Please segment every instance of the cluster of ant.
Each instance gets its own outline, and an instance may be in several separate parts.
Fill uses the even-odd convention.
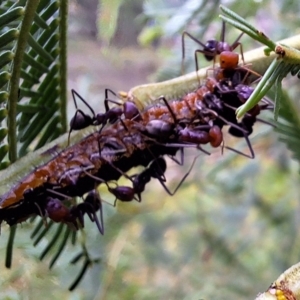
[[[158,179],[168,194],[173,195],[188,175],[190,171],[183,177],[173,193],[166,186],[165,172],[167,167],[164,155],[170,156],[176,161],[175,155],[180,150],[182,164],[185,148],[194,147],[209,155],[202,145],[209,144],[213,147],[226,148],[253,159],[254,155],[248,136],[252,133],[253,127],[261,110],[270,109],[272,105],[266,100],[256,106],[240,121],[236,121],[235,110],[248,99],[254,89],[248,85],[253,72],[247,68],[239,65],[239,55],[232,51],[240,45],[238,38],[231,46],[224,42],[224,25],[220,41],[211,40],[195,53],[202,52],[209,61],[220,55],[220,66],[212,68],[213,74],[196,90],[187,94],[181,99],[167,101],[164,97],[160,97],[155,104],[140,111],[134,102],[128,101],[122,103],[109,99],[108,92],[115,93],[106,89],[105,100],[105,112],[96,114],[87,102],[72,89],[76,112],[70,124],[69,138],[72,130],[79,130],[89,126],[97,126],[94,132],[75,144],[54,155],[53,159],[34,170],[15,185],[4,195],[0,197],[0,220],[12,225],[25,220],[32,215],[38,215],[71,225],[76,229],[84,226],[84,215],[87,214],[91,220],[96,223],[100,233],[104,234],[102,200],[95,188],[100,184],[105,184],[109,192],[115,196],[114,207],[117,200],[128,202],[134,200],[140,202],[147,183],[153,178]],[[250,151],[249,155],[224,145],[222,128],[229,125],[229,132],[232,136],[245,138]],[[77,108],[76,96],[80,98],[92,112],[92,117]],[[129,176],[127,172],[136,165],[146,167],[141,173]],[[120,186],[117,182],[122,175],[131,181],[132,186]],[[82,197],[88,194],[80,204],[71,202],[74,196]],[[202,45],[203,44],[189,34],[185,33],[194,40]],[[110,108],[110,101],[118,105]]]

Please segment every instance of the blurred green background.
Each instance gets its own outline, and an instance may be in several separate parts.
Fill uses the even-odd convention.
[[[300,260],[299,217],[299,167],[271,127],[256,123],[254,132],[250,137],[257,157],[252,161],[227,150],[212,150],[212,156],[200,155],[190,175],[176,194],[172,197],[168,196],[158,182],[153,181],[147,186],[142,203],[120,203],[116,209],[105,204],[105,235],[101,237],[94,225],[87,222],[85,233],[81,235],[79,242],[85,243],[92,257],[100,258],[100,262],[91,267],[75,291],[68,292],[68,288],[80,270],[80,265],[73,266],[68,263],[80,250],[80,243],[74,246],[69,245],[52,269],[48,270],[49,258],[39,262],[39,256],[53,235],[49,234],[34,248],[29,236],[35,226],[30,223],[22,224],[17,233],[14,255],[13,268],[9,271],[2,266],[0,299],[171,299],[254,299],[257,293],[266,290],[270,283],[287,268]],[[186,30],[204,42],[211,38],[219,38],[221,23],[218,17],[218,4],[227,5],[276,41],[299,33],[299,19],[300,3],[296,1],[228,1],[146,0],[115,1],[79,0],[70,2],[69,37],[69,89],[74,88],[90,102],[97,112],[103,109],[104,89],[109,88],[115,91],[128,90],[135,85],[164,80],[180,75],[181,57],[181,31]],[[183,167],[168,160],[167,182],[172,191],[189,168],[197,152],[192,150],[185,153],[185,163]],[[294,78],[288,78],[283,83],[291,98],[298,100],[299,82]],[[186,40],[186,71],[194,71],[194,43]],[[1,226],[1,257],[4,262],[8,226]],[[247,152],[244,141],[225,136],[226,143]],[[245,51],[259,46],[246,37],[241,40]],[[239,33],[227,25],[226,40],[233,41]],[[74,105],[70,98],[69,118],[74,114]],[[104,198],[113,201],[107,193],[101,190]],[[208,64],[204,59],[200,59],[201,67]],[[264,119],[272,118],[272,113],[263,115]]]

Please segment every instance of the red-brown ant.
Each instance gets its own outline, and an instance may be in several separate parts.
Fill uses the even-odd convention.
[[[78,230],[78,224],[82,227],[84,227],[84,214],[87,214],[92,222],[95,222],[99,231],[102,235],[104,234],[103,217],[102,203],[100,198],[98,192],[93,190],[94,191],[89,192],[85,198],[84,201],[74,206],[68,207],[60,200],[56,198],[48,197],[46,202],[45,209],[46,214],[49,218],[55,222],[61,222],[73,225]],[[96,213],[99,209],[100,215],[99,220]]]
[[[195,50],[194,56],[195,56],[196,67],[196,71],[198,71],[199,67],[197,53],[202,53],[208,62],[209,61],[215,60],[215,57],[225,51],[228,52],[232,52],[239,46],[241,50],[240,51],[242,56],[242,60],[244,61],[242,47],[241,43],[239,41],[243,34],[242,32],[237,38],[231,45],[226,42],[225,41],[225,23],[223,20],[222,24],[222,28],[219,41],[215,40],[216,39],[208,40],[205,45],[198,39],[193,36],[189,33],[185,31],[183,32],[182,37],[182,74],[184,67],[183,67],[185,55],[185,50],[184,37],[187,36],[191,39],[198,44],[204,48]]]

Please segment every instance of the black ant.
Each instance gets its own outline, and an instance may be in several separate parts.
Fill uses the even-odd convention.
[[[124,201],[128,202],[134,200],[141,202],[141,194],[145,189],[146,184],[150,182],[151,178],[159,179],[158,180],[168,194],[172,196],[176,193],[186,178],[190,173],[193,167],[198,156],[197,155],[194,159],[192,164],[190,168],[180,181],[174,191],[172,193],[165,184],[166,180],[164,174],[166,170],[167,166],[165,159],[163,157],[159,157],[152,161],[148,168],[141,172],[130,177],[124,174],[123,175],[131,180],[133,184],[133,188],[126,186],[119,186],[115,188],[109,188],[109,190],[112,194],[116,196],[114,204],[115,207],[117,200]],[[135,194],[137,194],[138,198],[135,197]],[[127,191],[127,193],[124,192]]]
[[[99,231],[102,235],[104,234],[103,215],[102,201],[99,194],[97,190],[91,190],[86,196],[83,202],[79,203],[78,205],[71,208],[70,211],[71,215],[77,219],[83,228],[84,226],[84,217],[83,219],[84,214],[87,214],[92,222],[95,222]],[[99,209],[100,214],[98,220],[96,213]]]
[[[166,180],[164,174],[166,170],[167,166],[165,159],[163,157],[159,157],[155,159],[150,163],[149,167],[140,173],[135,175],[129,176],[119,169],[115,167],[121,174],[131,181],[132,181],[133,187],[125,186],[118,186],[114,188],[110,187],[107,182],[101,179],[90,174],[87,175],[96,180],[106,184],[109,191],[112,194],[116,197],[113,206],[116,206],[117,199],[123,202],[130,202],[134,200],[141,203],[141,194],[145,189],[146,184],[153,178],[158,179],[161,184],[167,193],[172,196],[175,194],[191,171],[193,167],[198,156],[196,156],[189,170],[183,177],[173,192],[171,192],[165,184]],[[137,194],[137,197],[134,195]]]
[[[128,101],[123,104],[123,108],[120,107],[121,104],[117,101],[109,99],[108,96],[108,91],[115,96],[117,95],[113,91],[109,89],[105,89],[105,98],[104,103],[105,109],[105,113],[98,113],[96,114],[92,107],[88,104],[86,100],[73,89],[71,91],[76,110],[74,117],[70,120],[70,128],[68,140],[70,139],[70,135],[72,130],[79,130],[87,127],[91,125],[97,126],[101,125],[100,132],[101,132],[104,126],[108,123],[112,124],[116,122],[124,114],[125,119],[134,119],[138,120],[140,113],[136,105],[132,102]],[[76,100],[76,96],[88,107],[92,114],[92,116],[85,114],[82,110],[78,109]],[[109,102],[119,105],[115,107],[109,108]]]
[[[224,81],[219,85],[220,91],[220,96],[222,97],[223,101],[224,108],[228,108],[226,111],[226,116],[234,121],[236,120],[235,111],[238,106],[246,102],[251,95],[254,90],[254,88],[248,86],[243,84],[239,84],[233,88],[231,87],[229,88],[224,85]],[[260,110],[265,110],[274,108],[271,102],[265,99],[263,104],[258,104],[251,109],[243,118],[237,125],[246,130],[247,136],[249,136],[252,132],[254,123],[257,121],[271,125],[273,124],[256,117],[260,114]],[[240,130],[240,129],[230,125],[229,133],[237,137],[244,137],[246,133]],[[235,101],[232,100],[235,99]]]

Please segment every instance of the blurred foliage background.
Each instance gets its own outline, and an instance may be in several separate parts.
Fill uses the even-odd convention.
[[[76,290],[72,292],[66,291],[81,267],[67,264],[78,251],[78,246],[68,246],[52,269],[48,270],[49,259],[39,263],[39,256],[47,244],[47,236],[34,248],[29,236],[34,226],[29,222],[19,227],[16,240],[13,266],[11,270],[2,269],[0,299],[158,299],[254,299],[258,292],[266,290],[269,284],[288,267],[300,260],[299,245],[299,164],[294,160],[271,126],[257,124],[250,138],[257,157],[253,161],[226,150],[222,156],[219,149],[209,156],[201,155],[187,180],[173,197],[168,196],[158,182],[151,182],[143,195],[142,203],[118,204],[117,209],[105,205],[105,236],[100,236],[94,225],[87,222],[85,233],[79,242],[85,242],[92,256],[101,260],[92,266]],[[104,88],[127,91],[135,85],[167,79],[180,75],[181,57],[181,31],[186,30],[204,42],[209,39],[219,37],[221,22],[218,18],[218,5],[223,4],[234,10],[276,41],[299,33],[299,17],[300,4],[296,1],[242,1],[124,0],[80,0],[70,1],[69,20],[68,89],[74,88],[89,101],[96,110],[101,110]],[[167,178],[170,189],[174,189],[191,164],[197,152],[187,151],[183,168],[168,160]],[[298,101],[299,84],[296,78],[287,78],[284,82],[284,87],[288,92],[287,97]],[[194,43],[187,40],[186,72],[194,70]],[[247,37],[242,37],[244,52],[258,46]],[[228,136],[225,141],[235,147],[247,151],[244,141],[237,142]],[[227,25],[226,38],[232,42],[239,33]],[[7,237],[8,227],[2,225],[1,238],[4,242]],[[68,117],[73,117],[74,103],[69,100]],[[2,242],[0,252],[4,259],[6,245]],[[103,191],[103,198],[108,199],[109,195]],[[201,67],[208,63],[201,59]],[[263,118],[273,118],[271,113]]]

